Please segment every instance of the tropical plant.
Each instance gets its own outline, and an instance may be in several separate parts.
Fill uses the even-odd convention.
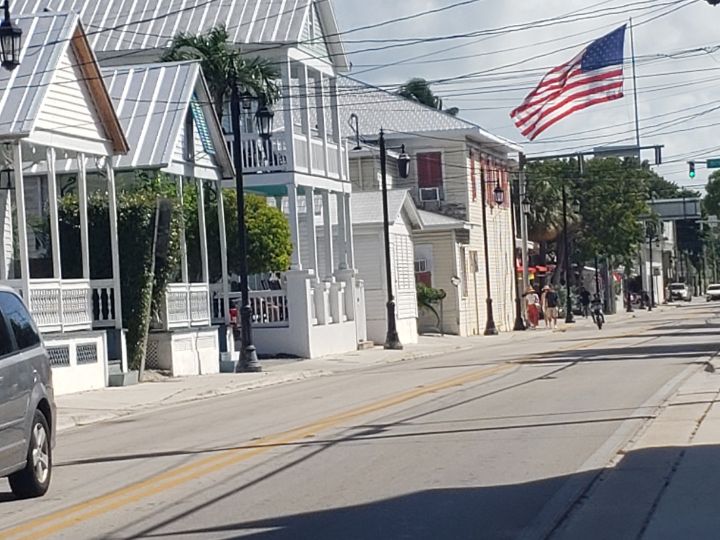
[[[413,78],[409,80],[398,89],[397,94],[403,97],[417,102],[437,110],[443,110],[443,100],[434,94],[429,82],[422,78]],[[449,114],[455,116],[461,111],[456,107],[451,107],[443,111]]]
[[[265,198],[254,194],[245,194],[245,218],[248,242],[248,269],[250,274],[285,271],[289,268],[293,249],[288,222],[281,210],[268,205]],[[227,245],[228,270],[232,274],[240,274],[239,262],[238,222],[236,218],[237,202],[236,190],[231,189],[223,189],[223,203],[226,217],[225,222]],[[208,241],[208,245],[220,247],[217,199],[217,193],[208,187],[206,191],[206,211],[205,215]],[[221,260],[217,248],[210,248],[209,269],[211,283],[219,281],[222,275]],[[186,213],[189,225],[187,231],[194,231],[198,228],[191,223],[197,216],[197,199],[194,195],[185,198]],[[194,243],[200,241],[195,236],[187,235],[188,250],[192,249]],[[198,273],[200,268],[196,269],[189,263],[191,275]]]
[[[234,46],[224,25],[219,25],[201,34],[179,33],[173,39],[168,50],[162,56],[162,61],[200,60],[217,116],[221,121],[224,113],[224,104],[233,84],[237,84],[252,95],[263,99],[270,105],[280,97],[280,89],[277,81],[280,76],[278,69],[267,60],[259,58],[247,58]]]
[[[422,310],[427,310],[434,314],[437,321],[437,325],[439,328],[441,324],[440,317],[435,307],[438,304],[446,297],[446,292],[442,289],[437,289],[426,285],[426,284],[419,282],[416,287],[418,307]]]
[[[167,285],[174,277],[180,262],[181,213],[175,197],[175,186],[162,175],[155,176],[140,173],[136,183],[126,186],[119,190],[117,198],[118,220],[118,234],[123,327],[127,329],[127,344],[130,369],[138,369],[145,354],[148,327],[152,313],[158,313]],[[110,232],[107,194],[95,194],[88,198],[88,215],[91,276],[105,277],[112,275],[110,247]],[[159,198],[168,198],[175,204],[171,223],[168,254],[164,264],[152,272],[154,231],[157,202]],[[64,232],[60,238],[72,243],[79,237],[79,216],[77,195],[69,193],[59,200],[59,216]],[[77,259],[76,252],[69,248],[62,251],[66,252]],[[78,264],[69,259],[63,259],[69,264]]]

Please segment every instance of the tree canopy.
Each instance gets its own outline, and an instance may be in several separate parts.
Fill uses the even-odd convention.
[[[407,99],[409,99],[438,110],[443,110],[443,100],[434,93],[429,82],[422,78],[412,78],[400,87],[397,94]],[[443,111],[456,117],[460,110],[456,106]]]
[[[202,34],[179,33],[173,39],[168,49],[162,57],[162,61],[193,60],[200,60],[217,116],[222,121],[224,102],[234,84],[238,84],[246,91],[255,96],[263,99],[268,103],[274,103],[281,93],[277,81],[280,76],[278,69],[267,60],[258,58],[245,58],[230,40],[226,27],[221,24]]]

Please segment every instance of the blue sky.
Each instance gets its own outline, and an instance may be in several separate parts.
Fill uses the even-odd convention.
[[[474,0],[461,7],[374,29],[344,34],[353,67],[352,75],[377,85],[395,85],[415,75],[436,81],[481,72],[475,77],[435,85],[436,93],[444,98],[445,106],[459,106],[462,116],[513,140],[524,143],[528,154],[582,150],[605,144],[635,144],[632,71],[626,67],[625,98],[580,112],[554,126],[532,143],[528,143],[510,122],[509,113],[539,81],[544,71],[570,59],[591,41],[634,17],[642,145],[665,144],[665,161],[676,160],[658,169],[665,177],[683,185],[705,183],[709,171],[699,166],[696,180],[688,180],[686,160],[720,156],[720,103],[715,104],[720,70],[720,50],[715,50],[720,19],[720,6],[714,8],[702,0]],[[382,0],[335,0],[334,5],[341,32],[457,3],[459,0],[408,0],[401,2]],[[407,45],[405,39],[442,37],[484,31],[478,36]],[[548,21],[541,27],[508,31],[507,26],[519,27],[542,20]],[[630,57],[629,33],[626,40],[626,57]]]

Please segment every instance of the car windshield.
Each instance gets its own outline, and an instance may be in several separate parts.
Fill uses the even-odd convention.
[[[710,285],[708,288],[708,290],[715,291],[715,290],[720,291],[720,284],[716,284],[714,285]]]
[[[671,284],[670,287],[671,290],[681,290],[685,288],[685,285],[683,284]]]

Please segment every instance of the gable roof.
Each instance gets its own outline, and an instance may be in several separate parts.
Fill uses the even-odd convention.
[[[13,3],[13,11],[17,13],[34,13],[47,9],[53,11],[74,11],[80,14],[89,31],[90,40],[94,50],[98,52],[131,51],[166,48],[174,36],[180,32],[197,34],[204,32],[220,24],[225,24],[235,44],[266,44],[273,43],[291,45],[303,43],[303,31],[310,17],[313,4],[317,6],[318,17],[326,33],[326,41],[332,62],[340,72],[349,70],[349,63],[338,34],[337,24],[330,0],[199,0],[179,2],[175,0],[136,0],[132,1],[88,0],[20,0]]]
[[[346,77],[338,79],[338,93],[341,110],[341,118],[348,118],[353,113],[359,117],[361,135],[371,140],[376,139],[381,128],[388,130],[387,137],[429,133],[445,132],[449,135],[466,136],[479,142],[496,146],[507,152],[516,152],[522,149],[519,145],[503,137],[493,134],[476,124],[374,86]],[[342,121],[345,137],[349,137],[353,134]]]
[[[30,137],[35,128],[42,106],[46,98],[63,55],[72,47],[77,57],[78,67],[94,107],[101,119],[106,137],[112,144],[114,152],[120,154],[128,152],[128,145],[104,83],[96,60],[77,15],[72,13],[43,13],[38,15],[18,17],[16,23],[23,31],[21,58],[20,65],[11,72],[0,68],[0,138],[8,139]]]
[[[165,168],[171,164],[176,142],[185,127],[185,120],[194,100],[199,106],[208,129],[208,134],[215,150],[215,160],[220,167],[223,178],[233,177],[233,168],[217,117],[213,109],[199,62],[190,61],[105,68],[102,72],[124,128],[132,144],[130,152],[115,162],[116,169],[153,168]]]
[[[366,192],[353,192],[351,197],[352,225],[383,224],[382,191],[368,191]],[[404,189],[396,190],[388,190],[388,213],[390,223],[394,223],[400,218],[401,212],[405,211],[413,227],[418,229],[423,227],[416,207],[408,191]]]
[[[467,229],[471,228],[472,224],[438,213],[418,209],[418,213],[423,224],[423,229],[427,231],[441,231],[448,230]]]

